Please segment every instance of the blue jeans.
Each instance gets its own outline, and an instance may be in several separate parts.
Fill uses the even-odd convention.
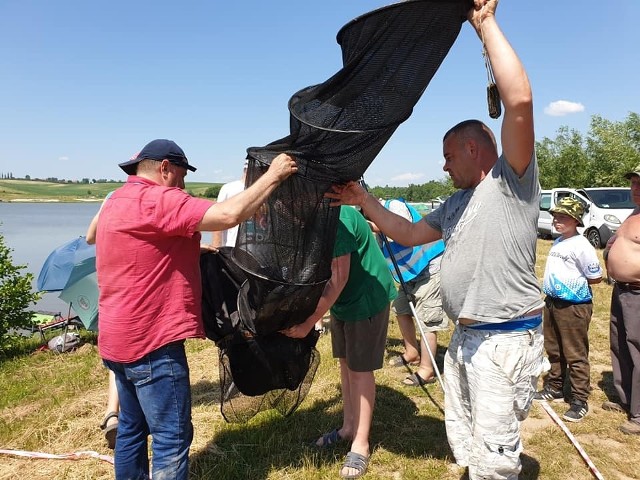
[[[193,434],[191,419],[191,396],[188,366],[183,342],[174,342],[158,349],[139,360],[131,363],[122,363],[104,360],[104,364],[115,373],[120,405],[119,421],[114,460],[116,480],[141,480],[149,478],[149,460],[147,448],[147,436],[152,435],[153,468],[152,474],[153,480],[176,479],[187,479],[189,467],[188,456]]]

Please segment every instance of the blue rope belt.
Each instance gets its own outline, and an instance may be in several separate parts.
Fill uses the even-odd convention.
[[[520,317],[506,322],[498,323],[484,323],[469,325],[465,327],[470,328],[477,330],[490,330],[513,331],[527,331],[538,327],[542,322],[542,314],[531,315],[533,316]]]

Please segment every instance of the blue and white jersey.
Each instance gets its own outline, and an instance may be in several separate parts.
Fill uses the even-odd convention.
[[[567,239],[558,238],[554,243],[549,253],[546,264],[543,282],[543,290],[546,295],[573,303],[585,303],[592,300],[592,293],[587,280],[601,278],[603,274],[595,249],[583,235],[575,235]]]
[[[389,243],[382,246],[382,250],[388,266],[396,282],[401,281],[397,278],[397,274],[389,251],[389,247],[395,259],[403,281],[407,282],[413,280],[428,268],[429,274],[436,274],[440,269],[440,257],[444,251],[445,246],[443,241],[439,240],[422,245],[418,245],[413,247],[408,247],[389,239]],[[407,204],[403,199],[392,199],[383,203],[384,207],[394,213],[414,223],[422,221],[422,216],[412,206]]]

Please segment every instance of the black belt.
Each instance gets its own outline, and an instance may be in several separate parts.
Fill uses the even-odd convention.
[[[631,291],[636,291],[640,290],[640,282],[621,282],[614,280],[615,285],[622,290]]]
[[[547,295],[545,298],[545,305],[548,307],[553,306],[557,308],[565,308],[570,306],[590,304],[593,302],[590,300],[586,302],[580,303],[571,302],[566,300],[554,297]]]

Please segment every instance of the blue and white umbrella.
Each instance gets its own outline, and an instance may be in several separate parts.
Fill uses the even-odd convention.
[[[95,259],[95,246],[87,243],[85,237],[79,237],[53,250],[45,261],[37,279],[37,290],[47,292],[60,291],[59,297],[70,305],[88,330],[97,330],[98,314],[98,299],[99,295],[96,276]]]

